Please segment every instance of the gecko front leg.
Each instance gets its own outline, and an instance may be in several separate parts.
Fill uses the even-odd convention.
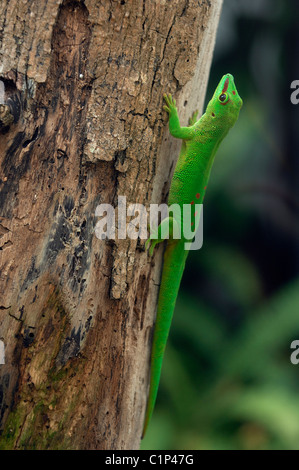
[[[193,126],[189,127],[181,127],[180,124],[175,99],[172,98],[171,94],[165,94],[164,99],[166,103],[163,108],[169,115],[169,130],[172,136],[179,139],[185,140],[189,140],[193,138],[195,133]]]

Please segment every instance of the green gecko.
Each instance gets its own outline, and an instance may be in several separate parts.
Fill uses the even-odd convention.
[[[180,125],[175,101],[170,94],[164,96],[166,104],[164,108],[169,115],[169,131],[172,136],[183,140],[181,150],[171,183],[168,201],[168,205],[178,204],[183,214],[183,205],[191,204],[191,224],[195,230],[199,223],[199,214],[194,210],[195,205],[203,202],[205,193],[216,152],[221,142],[238,119],[239,112],[243,104],[234,83],[234,79],[231,74],[227,74],[222,77],[206,110],[205,114],[196,122],[197,111],[189,121],[189,127],[181,127]],[[162,242],[168,234],[165,228],[169,227],[169,237],[165,251],[163,267],[151,356],[150,388],[142,436],[143,439],[154,408],[160,377],[163,357],[182,276],[189,251],[186,247],[186,242],[191,240],[184,237],[183,222],[182,216],[179,220],[174,213],[163,220],[157,229],[152,232],[145,245],[151,255],[156,244]],[[182,237],[177,238],[177,229],[181,229]]]

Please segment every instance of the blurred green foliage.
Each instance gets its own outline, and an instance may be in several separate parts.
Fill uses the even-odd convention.
[[[166,353],[156,408],[146,436],[141,449],[299,449],[299,367],[290,362],[291,342],[299,337],[299,330],[298,169],[298,137],[299,111],[289,101],[291,80],[299,79],[297,54],[299,47],[298,8],[295,1],[269,0],[224,0],[207,99],[211,95],[220,77],[227,72],[233,73],[238,90],[244,102],[239,120],[222,145],[217,155],[208,189],[204,207],[204,245],[202,249],[189,255],[177,304]]]
[[[232,329],[215,312],[197,299],[182,294],[178,301],[173,324],[171,339],[168,346],[163,369],[159,401],[142,448],[162,449],[299,449],[299,386],[297,369],[290,361],[290,344],[299,332],[298,312],[299,308],[299,279],[253,311],[249,309],[239,328]],[[236,263],[233,277],[246,276],[248,271],[246,263],[242,266]]]

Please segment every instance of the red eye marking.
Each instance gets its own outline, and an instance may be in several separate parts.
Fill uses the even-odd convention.
[[[194,222],[192,222],[191,225],[192,227],[194,224]]]
[[[233,95],[235,95],[237,93],[234,91],[232,91]]]
[[[196,195],[197,200],[198,199],[200,198],[200,194],[198,192]]]
[[[212,116],[215,117],[215,113],[212,113]]]
[[[227,91],[229,83],[229,77],[227,77],[225,81],[224,86],[222,92],[223,93],[225,93]]]
[[[206,190],[207,186],[206,187],[205,185],[204,190]]]
[[[194,203],[194,201],[191,201],[191,205],[195,204]]]

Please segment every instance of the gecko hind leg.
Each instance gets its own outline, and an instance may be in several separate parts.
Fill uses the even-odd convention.
[[[145,244],[146,251],[149,247],[149,253],[152,257],[156,244],[160,243],[166,239],[180,238],[179,226],[176,220],[172,217],[167,217],[162,220],[161,224],[151,233],[148,239]]]

